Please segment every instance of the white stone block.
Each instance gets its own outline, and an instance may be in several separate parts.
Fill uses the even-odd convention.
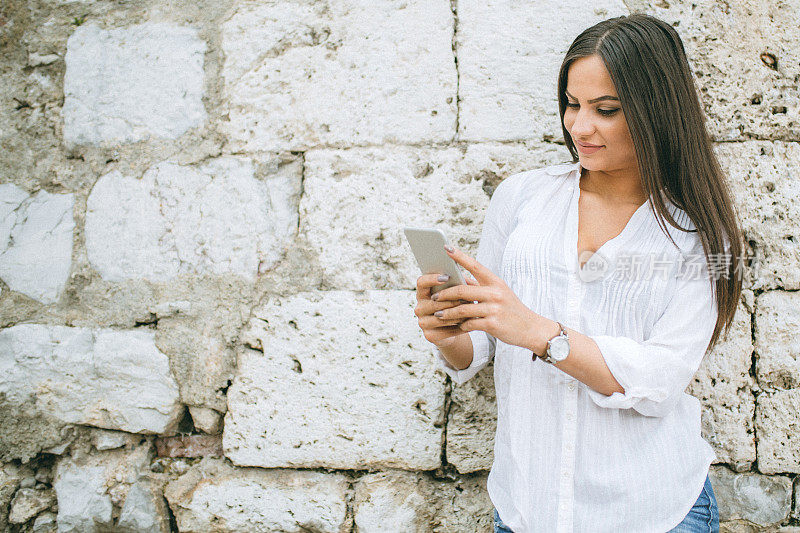
[[[88,198],[86,220],[86,247],[90,263],[109,282],[141,277],[153,281],[165,281],[182,274],[215,274],[236,273],[252,281],[259,272],[272,267],[282,256],[284,248],[296,233],[297,223],[296,205],[301,177],[294,166],[285,167],[267,180],[256,179],[253,161],[228,157],[216,160],[196,168],[163,162],[149,169],[140,180],[114,171],[100,178]]]
[[[24,475],[21,468],[16,464],[12,463],[0,463],[0,511],[0,529],[4,530],[8,528],[8,510],[15,493],[19,487]]]
[[[718,462],[730,464],[738,471],[749,469],[756,459],[755,439],[753,422],[755,405],[752,389],[755,383],[750,375],[751,359],[753,348],[751,333],[751,316],[747,308],[740,304],[727,337],[721,337],[719,343],[706,355],[688,388],[687,392],[700,400],[702,404],[702,437],[713,446]]]
[[[117,526],[121,529],[126,528],[131,531],[158,533],[170,533],[169,518],[169,512],[163,497],[157,489],[146,481],[137,481],[129,490],[126,496],[124,505],[121,510]]]
[[[73,214],[74,194],[51,194],[42,190],[31,196],[14,184],[0,184],[0,277],[11,289],[43,303],[51,304],[57,301],[67,282],[71,266],[74,223]]]
[[[412,291],[367,291],[363,293],[330,291],[275,298],[254,310],[250,325],[241,338],[248,347],[240,352],[237,377],[228,392],[228,405],[223,434],[224,454],[237,465],[270,467],[289,466],[344,468],[364,468],[378,466],[428,470],[440,467],[444,405],[444,377],[436,365],[427,342],[420,331],[413,311],[416,301]]]
[[[127,433],[119,431],[114,431],[96,428],[92,432],[92,436],[91,438],[93,447],[100,451],[121,448],[130,442],[131,435]]]
[[[45,512],[41,514],[34,520],[32,532],[35,533],[53,533],[53,531],[57,529],[57,514],[50,512]]]
[[[189,406],[189,409],[195,428],[207,434],[216,435],[221,433],[223,417],[223,414],[213,409],[204,407],[194,406]]]
[[[489,470],[493,462],[494,441],[497,425],[497,408],[493,374],[493,361],[487,367],[478,373],[475,377],[460,385],[451,382],[450,406],[448,419],[446,453],[447,462],[453,465],[461,474],[482,470]]]
[[[59,533],[92,533],[103,530],[103,526],[110,527],[112,523],[112,505],[110,497],[106,492],[106,485],[105,468],[101,466],[82,466],[70,462],[59,465],[53,484],[58,500],[58,511],[57,520]]]
[[[336,0],[322,4],[293,1],[242,4],[222,26],[224,98],[229,102],[229,120],[221,124],[233,151],[276,150],[301,150],[324,145],[442,142],[450,141],[455,134],[457,76],[452,48],[453,17],[448,0],[415,0],[389,4],[364,0]]]
[[[76,29],[67,42],[65,61],[63,118],[64,122],[64,140],[68,146],[80,144],[110,144],[146,140],[151,137],[176,138],[191,128],[202,125],[207,118],[202,99],[204,88],[204,56],[207,44],[199,38],[197,29],[159,22],[149,22],[141,25],[119,28],[103,29],[92,23],[83,24]]]
[[[59,531],[79,532],[122,531],[123,529],[111,524],[112,516],[115,517],[119,514],[112,512],[112,508],[121,508],[136,483],[145,483],[144,478],[151,475],[150,468],[153,457],[152,442],[134,443],[130,449],[88,453],[88,449],[78,450],[71,456],[63,457],[57,461],[53,473],[53,484],[58,502],[58,515],[57,519]],[[158,530],[147,530],[156,533]]]
[[[8,522],[12,524],[23,524],[39,514],[55,505],[56,501],[56,496],[52,489],[43,489],[21,488],[15,495],[9,509]]]
[[[797,267],[800,262],[800,204],[797,200],[800,196],[800,147],[795,143],[752,141],[740,143],[721,143],[716,145],[716,150],[730,184],[746,238],[754,243],[757,263],[752,270],[754,278],[752,288],[773,288],[800,289],[800,271]]]
[[[709,475],[719,507],[719,517],[721,521],[741,519],[749,521],[759,526],[771,526],[776,525],[787,518],[791,507],[791,498],[792,482],[790,478],[785,476],[766,476],[754,473],[735,473],[724,467],[713,467]]]
[[[778,390],[773,393],[763,392],[756,398],[756,428],[759,471],[766,474],[787,473],[800,473],[800,440],[797,436],[798,427],[800,427],[800,389]]]
[[[722,3],[710,0],[687,2],[639,2],[646,12],[672,24],[681,37],[687,53],[708,119],[707,127],[715,140],[743,140],[757,137],[800,141],[800,90],[797,81],[800,77],[800,13],[797,3],[778,0],[744,0]]]
[[[306,153],[304,191],[300,204],[300,231],[317,252],[326,288],[358,290],[414,288],[421,273],[403,233],[404,226],[441,227],[452,243],[474,257],[489,196],[483,190],[495,186],[510,174],[570,159],[563,147],[535,148],[523,145],[489,145],[475,145],[467,149],[447,148],[439,150],[402,147],[312,150]]]
[[[468,532],[479,533],[491,531],[493,506],[486,491],[486,475],[458,479],[453,482],[436,481],[417,473],[388,471],[365,475],[357,482],[354,508],[355,522],[360,533],[374,533],[389,531],[438,531]]]
[[[758,296],[755,317],[755,344],[757,355],[756,374],[761,387],[787,389],[800,387],[800,292],[766,291]]]
[[[106,329],[73,328],[38,324],[20,324],[0,331],[0,393],[4,394],[7,402],[22,404],[33,399],[40,411],[65,423],[75,423],[130,432],[161,433],[172,431],[176,427],[183,410],[179,400],[177,385],[172,376],[167,356],[156,349],[153,331],[121,331]]]
[[[167,486],[165,495],[175,516],[179,530],[209,533],[236,532],[264,533],[277,531],[299,533],[311,531],[323,533],[337,533],[350,530],[347,518],[346,502],[348,485],[347,479],[344,475],[305,471],[248,469],[232,468],[224,460],[205,458],[185,474]]]
[[[628,14],[628,9],[622,0],[551,2],[530,3],[513,0],[460,0],[457,4],[458,20],[456,37],[459,75],[459,139],[472,141],[538,139],[563,139],[558,109],[557,92],[558,72],[568,47],[581,31],[606,18]]]

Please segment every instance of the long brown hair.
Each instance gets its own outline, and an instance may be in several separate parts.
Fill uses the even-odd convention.
[[[565,93],[569,66],[578,58],[597,55],[602,59],[616,88],[633,141],[644,192],[651,200],[660,227],[675,244],[662,220],[681,231],[697,231],[701,239],[707,264],[710,256],[728,258],[728,265],[715,266],[716,280],[710,277],[718,308],[718,318],[708,349],[716,344],[724,327],[727,334],[735,314],[742,290],[743,236],[727,184],[705,126],[705,120],[681,39],[671,25],[651,16],[639,13],[605,20],[583,31],[572,43],[561,66],[558,79],[558,99],[564,139],[575,163],[579,155],[563,122],[567,100]],[[658,191],[662,193],[690,218],[696,229],[681,228],[671,215]]]

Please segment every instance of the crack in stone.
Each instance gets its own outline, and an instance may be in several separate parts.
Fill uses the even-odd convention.
[[[453,17],[453,34],[451,44],[456,72],[456,121],[453,141],[457,141],[459,139],[460,117],[460,72],[458,63],[457,42],[458,19],[457,8],[457,0],[450,0],[450,6]]]

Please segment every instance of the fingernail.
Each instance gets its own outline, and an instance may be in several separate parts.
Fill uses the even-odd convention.
[[[448,245],[444,245],[445,250],[449,252],[453,252],[454,250],[452,246]]]
[[[435,301],[438,300],[439,296],[439,294],[437,293],[433,295],[432,295],[431,299]]]
[[[440,274],[437,279],[440,282],[445,282],[449,280],[449,275],[445,274]]]
[[[441,318],[443,315],[443,311],[440,310],[435,312],[434,315]]]

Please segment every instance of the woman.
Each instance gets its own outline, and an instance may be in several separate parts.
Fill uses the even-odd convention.
[[[741,293],[742,235],[727,186],[712,148],[681,40],[672,26],[649,16],[637,14],[603,21],[580,34],[568,50],[558,77],[558,95],[564,138],[574,162],[510,175],[495,189],[486,214],[476,260],[456,249],[447,252],[476,278],[431,297],[430,288],[444,280],[431,273],[418,278],[416,314],[426,338],[435,345],[443,367],[457,384],[470,379],[493,358],[498,417],[493,464],[486,484],[495,509],[495,531],[561,531],[624,532],[719,531],[717,505],[707,472],[716,455],[701,435],[700,401],[684,392],[707,352],[730,327]]]

